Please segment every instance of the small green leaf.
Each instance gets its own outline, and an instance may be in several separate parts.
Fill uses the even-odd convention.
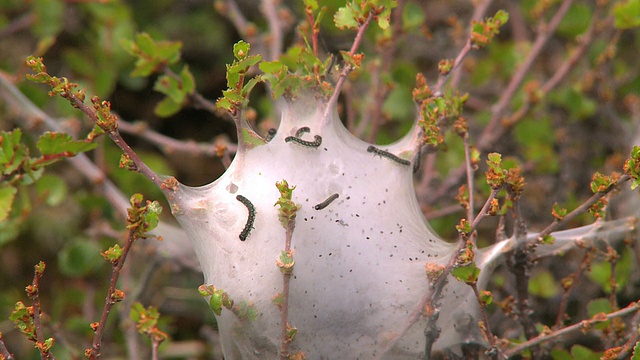
[[[358,21],[355,20],[358,15],[354,10],[350,3],[349,3],[343,7],[340,7],[334,16],[334,22],[336,27],[340,29],[350,28],[351,29],[357,29],[359,25]]]
[[[283,70],[286,71],[287,67],[281,61],[277,60],[275,61],[264,61],[259,64],[259,69],[263,72],[267,74],[274,74],[282,72]]]
[[[222,296],[221,292],[217,291],[212,294],[210,299],[209,301],[209,305],[212,310],[215,314],[219,316],[221,315],[222,305]]]
[[[480,273],[480,269],[476,265],[474,261],[463,266],[458,266],[451,270],[451,274],[459,281],[466,282],[464,283],[472,284],[476,282]]]
[[[405,30],[408,29],[412,29],[420,27],[424,22],[424,13],[421,6],[413,2],[407,2],[402,11],[402,26]]]
[[[159,216],[163,210],[162,207],[158,201],[153,201],[146,206],[145,219],[145,231],[150,231],[157,227],[159,220]]]
[[[56,206],[60,204],[66,198],[68,193],[68,189],[65,181],[59,177],[54,175],[45,175],[40,178],[36,184],[36,188],[39,196],[44,199],[48,206]]]
[[[628,29],[640,26],[640,0],[628,0],[625,2],[619,1],[614,5],[613,12],[614,17],[615,21],[614,24],[616,28],[621,29]]]
[[[241,60],[245,58],[248,54],[250,49],[250,44],[245,42],[245,41],[240,40],[240,41],[235,44],[234,43],[233,52],[234,56],[237,60]]]
[[[176,102],[172,99],[170,97],[166,97],[161,101],[157,103],[154,109],[154,113],[159,117],[166,118],[171,116],[177,113],[182,109],[182,105]]]
[[[640,360],[640,340],[638,343],[637,341],[633,349],[633,354],[631,360]]]
[[[181,82],[182,80],[182,89],[185,94],[190,95],[194,93],[195,91],[195,80],[187,65],[185,65],[182,70],[180,74]]]
[[[550,299],[559,293],[559,287],[557,282],[553,276],[550,272],[546,270],[542,270],[534,275],[529,281],[528,289],[531,294],[539,297],[545,299]]]
[[[43,155],[52,155],[65,154],[65,156],[73,156],[78,153],[88,151],[94,149],[97,145],[97,143],[82,141],[77,141],[72,138],[71,135],[65,133],[49,132],[45,132],[39,139],[37,145],[38,148]]]
[[[13,204],[17,190],[15,187],[9,186],[2,186],[0,189],[0,223],[6,220],[10,212],[13,207]]]
[[[63,248],[58,254],[58,266],[62,274],[71,277],[82,277],[92,273],[96,270],[104,263],[100,261],[100,248],[88,239],[83,238],[79,238],[74,240]]]

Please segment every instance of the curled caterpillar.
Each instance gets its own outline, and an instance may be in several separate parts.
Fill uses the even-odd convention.
[[[340,194],[336,193],[327,198],[326,200],[314,206],[314,209],[317,210],[321,210],[325,208],[332,202],[340,196],[338,195]]]
[[[385,157],[394,161],[402,165],[408,166],[412,163],[409,160],[403,159],[389,152],[375,147],[375,146],[372,145],[367,148],[367,152],[373,153],[382,157]]]
[[[296,132],[295,137],[300,138],[304,133],[308,133],[310,132],[310,128],[306,126],[299,128]]]
[[[246,223],[244,228],[239,236],[240,241],[245,241],[249,234],[253,226],[255,219],[255,215],[256,213],[254,205],[245,197],[241,195],[236,195],[236,199],[246,206],[249,212],[247,223]]]
[[[285,142],[294,142],[304,146],[310,147],[317,148],[321,145],[322,141],[322,137],[318,135],[314,136],[315,141],[309,141],[303,140],[298,137],[294,136],[289,136],[285,138]]]
[[[278,131],[274,128],[270,128],[268,131],[267,136],[266,134],[265,140],[266,142],[270,142],[275,136],[277,132]]]

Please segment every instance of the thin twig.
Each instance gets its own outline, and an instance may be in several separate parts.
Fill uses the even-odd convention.
[[[595,324],[618,317],[621,317],[636,312],[640,310],[638,302],[634,302],[625,308],[608,314],[602,318],[584,320],[556,331],[533,338],[505,351],[502,355],[506,358],[522,353],[524,350],[540,344],[553,339],[556,339],[566,334],[579,330],[589,329]]]
[[[628,175],[625,174],[619,177],[616,182],[606,190],[601,192],[597,192],[579,206],[570,212],[566,215],[560,220],[555,221],[549,225],[539,233],[537,239],[541,239],[550,234],[557,229],[565,225],[570,222],[578,216],[586,212],[591,206],[597,202],[603,197],[616,188],[630,179]],[[535,239],[532,241],[536,241]]]
[[[464,236],[460,236],[457,247],[452,252],[452,254],[447,263],[442,269],[441,274],[431,283],[427,292],[421,299],[407,318],[406,322],[395,335],[386,345],[382,353],[393,347],[394,344],[412,327],[422,314],[426,312],[427,324],[425,331],[430,331],[437,336],[427,338],[426,348],[429,348],[437,339],[438,332],[435,329],[435,323],[439,314],[435,309],[437,309],[437,303],[440,299],[441,293],[448,280],[448,276],[456,263],[459,252],[468,244]],[[471,225],[471,233],[474,233],[481,218],[483,218],[492,201],[501,189],[493,189],[489,197]],[[429,311],[435,312],[428,314]]]
[[[580,280],[583,272],[591,262],[593,258],[593,248],[587,248],[582,260],[579,265],[575,272],[569,275],[570,277],[571,285],[564,289],[564,290],[558,311],[555,324],[552,329],[557,330],[561,328],[564,324],[566,313],[566,308],[568,304],[572,290],[576,288],[576,286]]]
[[[268,58],[269,62],[278,59],[282,52],[283,40],[283,27],[282,22],[278,15],[278,9],[277,9],[279,1],[271,0],[262,0],[262,4],[261,9],[267,21],[270,30],[267,42],[269,46]]]
[[[323,124],[327,121],[332,110],[336,105],[341,91],[349,73],[353,70],[349,64],[345,65],[340,74],[333,93],[327,103],[323,116]],[[373,10],[371,10],[366,19],[359,27],[353,43],[348,53],[349,56],[354,56],[359,47],[359,46],[363,39],[365,31],[368,27],[374,16]]]
[[[27,291],[32,302],[33,310],[33,320],[37,344],[37,347],[41,353],[42,359],[47,360],[55,360],[54,355],[48,350],[44,350],[45,338],[41,318],[41,306],[39,298],[40,287],[39,286],[39,280],[42,276],[42,270],[37,270],[45,265],[41,261],[40,264],[36,265],[36,268],[32,283],[31,285],[27,287]]]
[[[405,3],[405,0],[398,0],[396,8],[393,9],[392,16],[393,15],[390,39],[381,46],[384,48],[379,51],[382,55],[380,64],[372,72],[371,90],[368,97],[370,104],[365,110],[365,114],[361,118],[361,123],[358,130],[363,132],[369,122],[371,127],[368,139],[369,142],[374,142],[378,133],[379,128],[382,122],[382,110],[385,98],[389,89],[384,80],[385,77],[380,75],[390,73],[391,68],[398,44],[401,40],[403,34],[402,23],[402,14]]]
[[[103,334],[106,327],[107,320],[113,305],[117,302],[114,296],[117,290],[116,287],[122,268],[133,244],[136,239],[135,233],[135,229],[129,230],[129,232],[120,257],[118,259],[117,263],[113,266],[110,283],[102,313],[100,320],[95,329],[93,342],[91,348],[87,349],[89,359],[100,359],[100,354]]]
[[[14,360],[14,358],[7,348],[4,342],[4,341],[1,331],[0,333],[0,355],[4,356],[5,360]]]

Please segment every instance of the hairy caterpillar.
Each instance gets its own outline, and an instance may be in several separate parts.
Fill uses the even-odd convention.
[[[408,166],[412,163],[408,160],[403,159],[389,152],[375,147],[375,146],[372,145],[367,148],[367,152],[373,153],[382,157],[385,157],[394,161],[402,165],[404,165]]]
[[[326,200],[314,206],[314,209],[317,210],[321,210],[328,206],[328,205],[340,196],[338,195],[340,194],[336,193],[327,198]]]
[[[244,228],[239,236],[240,241],[245,241],[249,234],[253,226],[255,219],[255,214],[256,214],[254,205],[245,197],[241,195],[237,195],[235,198],[246,206],[249,212],[248,218]]]

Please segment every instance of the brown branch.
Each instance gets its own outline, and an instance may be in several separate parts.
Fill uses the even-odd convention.
[[[575,272],[569,275],[570,277],[571,284],[564,289],[562,297],[558,311],[555,324],[552,329],[556,330],[560,329],[563,325],[565,320],[566,310],[571,293],[578,283],[584,270],[589,266],[593,258],[593,248],[587,248],[582,260],[579,265]]]
[[[616,317],[620,317],[639,311],[640,307],[638,302],[634,302],[625,308],[608,314],[602,318],[594,318],[582,321],[550,333],[533,338],[505,351],[503,355],[507,358],[521,353],[522,351],[550,340],[554,340],[566,334],[579,330],[583,331],[589,329],[594,325],[601,322],[612,319]]]
[[[339,78],[335,86],[334,91],[327,103],[323,116],[323,122],[327,121],[332,110],[337,103],[338,98],[347,78],[348,74],[353,70],[351,66],[347,64],[343,68],[339,76]],[[371,10],[368,15],[365,21],[359,27],[356,36],[348,54],[351,56],[355,55],[358,48],[363,39],[365,31],[368,27],[374,16],[373,10]]]
[[[425,328],[425,334],[428,334],[425,349],[425,356],[430,353],[430,348],[437,339],[439,335],[436,324],[439,315],[438,304],[443,290],[448,281],[448,276],[455,265],[460,251],[468,244],[464,236],[459,236],[457,248],[453,249],[452,254],[439,276],[431,283],[427,292],[420,300],[408,317],[406,322],[397,333],[389,341],[382,352],[383,354],[389,349],[413,326],[420,316],[424,314],[427,319],[427,324]],[[498,193],[501,189],[493,189],[489,197],[471,225],[471,233],[474,233],[479,222],[489,207],[492,200]]]
[[[96,360],[100,358],[101,344],[102,338],[111,309],[114,304],[119,301],[114,296],[118,290],[116,288],[120,273],[134,241],[137,239],[135,235],[136,228],[129,230],[126,241],[122,250],[122,253],[118,260],[114,265],[112,271],[110,283],[102,313],[100,320],[96,327],[95,326],[93,343],[91,348],[86,350],[86,355],[91,359]],[[117,298],[121,298],[119,295]]]
[[[4,341],[1,331],[0,333],[0,355],[4,356],[5,360],[14,360],[14,358],[7,348],[4,342]]]
[[[557,220],[549,225],[539,233],[537,238],[531,241],[539,241],[546,236],[551,234],[554,231],[570,222],[578,216],[586,212],[589,208],[603,197],[623,183],[631,179],[628,175],[625,174],[619,177],[614,184],[604,191],[596,193],[572,211],[563,217],[562,220]]]
[[[283,25],[281,20],[278,15],[278,8],[279,1],[273,0],[261,0],[261,10],[265,17],[269,26],[270,32],[267,38],[267,42],[270,46],[269,47],[268,60],[270,61],[277,60],[280,56],[282,52],[283,42]]]
[[[361,131],[356,136],[364,131],[369,122],[372,126],[368,139],[369,142],[374,142],[383,119],[382,118],[382,109],[384,104],[384,100],[387,95],[389,89],[384,82],[382,74],[386,74],[390,73],[391,68],[397,48],[397,44],[399,43],[403,33],[402,24],[402,12],[405,4],[405,0],[399,0],[396,7],[392,13],[393,18],[391,23],[392,25],[390,38],[382,44],[382,49],[378,52],[382,53],[381,60],[381,64],[372,71],[372,75],[371,90],[367,98],[370,99],[370,103],[361,119],[361,123],[358,130]]]
[[[39,293],[40,289],[39,284],[39,279],[42,277],[45,264],[41,262],[35,266],[35,271],[32,283],[31,285],[27,286],[26,290],[33,305],[33,320],[36,339],[36,348],[40,351],[42,359],[47,360],[55,360],[54,355],[48,350],[44,348],[45,341],[41,318],[41,306],[39,298]]]
[[[485,138],[488,139],[496,127],[498,127],[502,117],[507,108],[531,67],[540,54],[542,50],[566,14],[573,0],[564,0],[548,24],[541,24],[539,28],[539,32],[537,37],[533,44],[531,49],[526,58],[512,77],[509,83],[492,111],[492,120],[485,130],[479,143],[484,149]]]
[[[235,153],[238,145],[229,143],[221,144],[199,143],[192,141],[182,141],[159,133],[148,127],[146,123],[141,122],[135,123],[130,123],[119,119],[118,124],[118,129],[123,133],[137,136],[155,145],[165,154],[170,154],[177,151],[195,155],[203,155],[213,157],[218,157],[221,152],[221,147],[225,148],[227,152]]]

